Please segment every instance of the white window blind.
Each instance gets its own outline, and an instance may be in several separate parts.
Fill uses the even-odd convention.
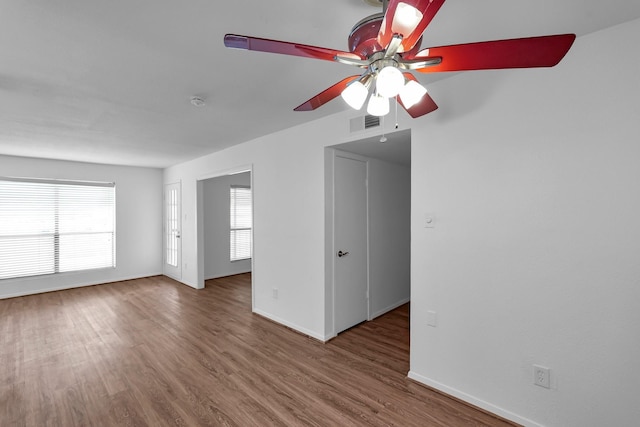
[[[230,260],[234,261],[251,258],[251,254],[252,204],[251,190],[249,187],[237,186],[231,186],[230,191]]]
[[[100,268],[115,267],[115,183],[65,181],[15,178],[0,178],[0,279],[14,278]]]

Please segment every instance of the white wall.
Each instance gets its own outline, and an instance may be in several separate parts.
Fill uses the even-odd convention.
[[[254,311],[322,341],[332,335],[325,324],[325,234],[324,147],[371,135],[371,131],[355,135],[349,135],[349,116],[339,114],[270,135],[188,162],[165,169],[164,183],[182,181],[182,250],[183,262],[182,281],[193,287],[202,286],[203,277],[199,277],[197,261],[199,257],[197,233],[197,182],[203,178],[225,174],[229,170],[251,166],[253,183],[254,233],[253,283]],[[290,194],[296,194],[296,205],[291,207]],[[273,288],[278,288],[278,299],[273,298]]]
[[[217,278],[251,271],[251,259],[230,262],[230,251],[229,228],[230,199],[229,192],[232,185],[251,186],[251,177],[249,172],[239,174],[229,175],[208,179],[203,182],[203,201],[204,219],[203,223],[204,241],[204,275],[205,279]]]
[[[411,377],[530,425],[563,426],[633,426],[639,421],[638,388],[640,381],[640,126],[638,115],[640,57],[636,45],[640,37],[640,21],[636,21],[578,39],[564,61],[554,69],[465,73],[431,86],[431,93],[442,109],[415,124],[413,136]],[[533,363],[551,368],[551,390],[533,386]],[[421,220],[424,212],[436,212],[436,229],[422,229]],[[437,311],[438,327],[427,327],[426,311]]]
[[[369,162],[369,189],[370,271],[370,312],[372,318],[380,315],[409,301],[410,297],[410,266],[411,168],[371,158]]]
[[[411,377],[525,424],[556,426],[634,425],[640,417],[636,388],[640,381],[638,333],[640,329],[640,213],[639,122],[636,105],[640,92],[636,74],[640,64],[635,45],[640,36],[640,20],[578,39],[567,58],[553,69],[473,72],[462,73],[431,85],[429,90],[441,109],[419,120],[400,117],[400,129],[412,128]],[[165,170],[164,182],[183,181],[183,280],[194,287],[198,285],[196,223],[196,179],[248,163],[254,166],[254,294],[256,311],[317,338],[326,338],[325,269],[325,252],[324,147],[363,137],[349,134],[350,111],[242,144]],[[553,387],[549,390],[532,385],[532,363],[551,367]],[[300,195],[295,216],[283,215],[286,198],[284,187]],[[423,229],[424,212],[436,213],[436,229]],[[426,311],[438,312],[438,327],[427,327]],[[272,287],[279,287],[279,299],[272,299]]]
[[[0,280],[0,298],[16,296],[75,287],[156,275],[162,273],[162,171],[158,169],[125,167],[5,156],[0,156],[0,176],[10,176],[116,182],[116,268],[66,273],[28,278]]]

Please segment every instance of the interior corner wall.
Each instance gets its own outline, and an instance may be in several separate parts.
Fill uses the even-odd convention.
[[[203,220],[204,246],[204,279],[211,279],[243,273],[251,272],[251,259],[230,262],[230,255],[229,224],[230,201],[229,189],[233,185],[250,187],[251,183],[250,171],[238,174],[227,175],[204,180],[203,185],[203,202],[204,216]]]
[[[7,176],[112,182],[116,182],[116,268],[102,269],[16,279],[7,279],[0,281],[0,298],[4,298],[118,281],[162,274],[162,170],[158,169],[116,166],[41,159],[5,156],[0,156],[0,175]]]
[[[412,258],[411,377],[525,425],[563,426],[636,425],[640,416],[638,398],[640,347],[640,190],[640,122],[638,114],[640,55],[635,54],[640,36],[640,19],[578,38],[565,59],[556,68],[462,73],[430,85],[430,92],[441,108],[412,126]],[[550,367],[551,389],[533,385],[533,364]],[[426,212],[435,213],[436,228],[423,229],[421,220]],[[427,311],[437,312],[437,327],[427,326]]]

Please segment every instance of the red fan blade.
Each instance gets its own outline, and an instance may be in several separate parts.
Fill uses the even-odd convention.
[[[408,108],[405,107],[400,97],[396,97],[397,102],[407,111],[412,118],[416,118],[436,110],[438,107],[432,98],[426,93],[420,102]],[[411,73],[402,73],[406,78],[411,80],[418,81]]]
[[[332,100],[341,94],[350,82],[360,77],[359,75],[354,75],[346,78],[337,83],[295,108],[294,111],[312,111]]]
[[[290,42],[266,39],[240,35],[230,34],[224,35],[224,44],[226,47],[240,49],[265,52],[304,57],[332,61],[336,55],[356,59],[366,59],[355,54],[338,50],[295,43]]]
[[[445,0],[390,0],[377,38],[379,44],[384,47],[388,45],[394,34],[398,34],[403,35],[402,46],[398,52],[408,52],[418,41],[424,31],[443,4]],[[412,22],[405,21],[401,18],[407,15],[408,6],[417,9],[422,15],[418,22]],[[403,25],[403,21],[408,23]],[[401,4],[400,9],[397,7]]]
[[[424,73],[457,71],[515,68],[548,67],[556,66],[566,54],[576,38],[575,34],[564,34],[547,36],[480,42],[431,48],[420,51],[415,58],[442,57],[441,63],[436,65],[423,68],[416,70]]]

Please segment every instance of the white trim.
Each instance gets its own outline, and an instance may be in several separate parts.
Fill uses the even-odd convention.
[[[171,274],[165,271],[162,274],[172,279],[180,282],[183,283],[188,284],[184,281],[183,281],[181,277],[178,277]],[[190,284],[189,286],[191,286]],[[166,265],[166,262],[165,263]]]
[[[406,298],[404,299],[399,301],[372,314],[371,318],[368,320],[372,320],[393,310],[409,302],[410,302],[410,298]]]
[[[1,176],[0,180],[6,181],[17,182],[24,182],[45,184],[62,185],[80,185],[84,186],[107,187],[115,187],[115,182],[90,181],[59,179],[34,178],[32,177],[9,177]]]
[[[445,385],[429,378],[416,373],[410,370],[407,377],[411,379],[449,395],[494,414],[527,427],[544,427],[544,426],[529,419],[520,416],[502,408],[456,389]]]
[[[234,276],[243,274],[252,273],[252,269],[247,269],[243,271],[234,272],[229,274],[218,275],[214,275],[210,277],[205,277],[205,281],[210,280],[217,279]]]
[[[295,324],[263,311],[255,308],[252,312],[268,319],[282,325],[292,329],[305,335],[323,342],[327,342],[328,338],[322,335],[310,330]]]
[[[202,289],[205,287],[201,287],[196,284],[192,283],[191,282],[184,279],[181,279],[179,280],[167,275],[167,277],[168,277],[181,283],[194,289]]]
[[[202,181],[213,178],[230,175],[234,175],[242,173],[249,172],[253,173],[253,164],[246,164],[248,165],[243,165],[231,168],[215,171],[210,173],[204,174],[196,178],[196,181]],[[250,187],[253,188],[253,186]]]
[[[102,280],[85,282],[76,284],[57,286],[35,290],[31,290],[9,294],[0,294],[0,300],[38,294],[58,291],[79,288],[100,285],[120,282],[124,281],[148,278],[159,276],[163,276],[163,272],[157,272],[159,273],[145,275],[129,276],[121,278],[113,278],[106,281]]]

